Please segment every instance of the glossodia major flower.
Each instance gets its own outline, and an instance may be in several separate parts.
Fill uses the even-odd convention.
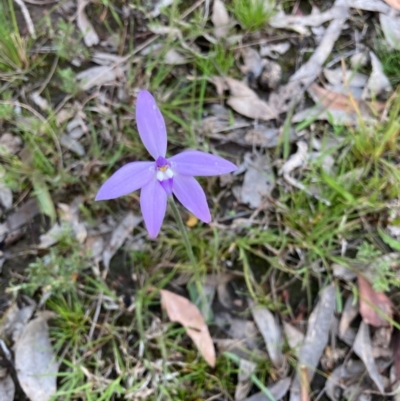
[[[188,150],[166,159],[167,141],[167,134],[164,119],[152,95],[147,91],[142,90],[138,93],[136,108],[136,119],[139,135],[144,145],[155,161],[139,161],[126,164],[114,173],[101,187],[96,196],[96,201],[112,199],[128,194],[141,188],[140,204],[146,227],[151,238],[155,238],[159,232],[165,215],[167,204],[167,198],[173,194],[188,210],[206,224],[211,221],[211,217],[205,194],[194,176],[211,176],[225,174],[235,171],[237,167],[232,163],[218,156],[194,150]]]

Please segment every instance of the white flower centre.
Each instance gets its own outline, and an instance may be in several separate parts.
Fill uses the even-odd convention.
[[[163,181],[171,178],[175,175],[174,174],[171,168],[167,167],[168,168],[163,168],[158,170],[156,174],[156,177],[158,181]]]

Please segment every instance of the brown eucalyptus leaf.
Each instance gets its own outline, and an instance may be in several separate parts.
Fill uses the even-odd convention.
[[[395,9],[400,11],[400,0],[384,0],[386,3]]]
[[[166,290],[161,290],[161,303],[163,310],[164,308],[171,322],[179,322],[185,329],[187,334],[193,341],[199,351],[207,362],[211,367],[215,367],[216,357],[215,348],[206,323],[201,313],[197,307],[186,298]]]
[[[358,274],[358,283],[360,299],[359,311],[365,323],[376,327],[389,326],[393,315],[393,305],[391,301],[384,293],[375,291],[370,283],[362,276]]]

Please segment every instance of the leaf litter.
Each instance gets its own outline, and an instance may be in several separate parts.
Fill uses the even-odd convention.
[[[51,312],[42,312],[27,324],[21,336],[17,341],[15,345],[15,366],[17,373],[18,380],[25,393],[31,401],[45,401],[50,400],[55,393],[57,388],[56,384],[58,369],[58,365],[50,342],[47,321],[55,315]]]
[[[313,209],[319,200],[329,207],[331,203],[314,189],[303,184],[304,174],[325,150],[316,143],[327,133],[332,136],[332,124],[359,127],[360,121],[371,123],[385,120],[386,100],[393,92],[393,85],[384,72],[383,61],[371,46],[354,26],[353,16],[365,18],[363,11],[378,13],[374,18],[375,24],[379,19],[386,44],[392,49],[398,46],[396,1],[338,0],[320,10],[314,6],[310,14],[295,5],[292,11],[279,9],[261,32],[232,35],[233,29],[237,29],[233,8],[227,9],[225,1],[196,2],[192,10],[199,9],[203,24],[209,18],[212,24],[199,41],[184,38],[188,23],[185,17],[168,27],[170,1],[157,2],[141,16],[124,7],[117,14],[146,20],[148,13],[154,17],[139,28],[142,36],[156,34],[154,46],[144,45],[134,62],[138,69],[136,88],[130,88],[128,56],[123,56],[125,48],[110,37],[102,42],[104,35],[99,28],[106,11],[93,26],[87,1],[76,1],[76,21],[86,47],[92,47],[90,63],[79,69],[77,79],[80,83],[80,114],[70,100],[57,114],[59,124],[68,123],[59,138],[72,171],[77,160],[92,158],[90,147],[86,146],[90,139],[92,124],[99,124],[90,112],[97,109],[112,117],[114,126],[104,143],[113,146],[120,140],[130,148],[133,142],[124,135],[112,138],[113,128],[123,131],[123,121],[132,119],[114,112],[124,98],[111,94],[127,87],[125,100],[140,87],[148,85],[149,70],[138,73],[145,56],[175,67],[172,72],[193,80],[192,61],[210,46],[233,43],[237,73],[208,77],[217,91],[207,88],[207,100],[198,129],[200,143],[210,141],[210,146],[240,145],[243,151],[238,157],[242,162],[240,174],[225,182],[223,198],[233,194],[230,213],[238,215],[222,217],[221,221],[233,221],[224,228],[225,232],[239,232],[254,241],[254,229],[261,221],[256,214],[264,213],[268,222],[281,206],[275,196],[281,189],[306,192]],[[273,367],[263,384],[275,399],[295,399],[302,393],[303,399],[319,363],[326,372],[325,392],[331,400],[350,399],[355,393],[363,400],[371,391],[387,392],[386,367],[380,362],[388,356],[381,337],[391,336],[390,318],[397,319],[390,294],[378,292],[360,272],[336,263],[331,265],[336,285],[325,284],[315,307],[303,310],[297,305],[284,314],[250,303],[250,310],[246,310],[244,297],[234,296],[227,290],[230,279],[219,275],[212,287],[217,294],[209,305],[219,332],[215,334],[213,324],[208,327],[195,305],[185,298],[166,290],[161,290],[162,305],[171,321],[180,323],[210,366],[216,366],[216,357],[227,350],[240,356],[237,386],[231,397],[253,401],[270,399],[254,385],[253,379],[260,373],[252,351],[266,360],[270,357]],[[100,262],[108,271],[112,259],[123,245],[131,252],[151,252],[140,232],[133,236],[133,230],[141,223],[135,214],[124,210],[116,219],[86,222],[82,211],[88,204],[87,198],[76,204],[69,199],[53,201],[58,208],[58,221],[41,238],[38,251],[45,254],[56,249],[65,231],[86,252],[91,253],[92,268],[96,273]],[[26,227],[39,211],[32,201],[25,210],[19,194],[1,183],[5,196],[0,198],[6,212],[0,231],[11,244],[11,233],[19,231],[26,236]],[[272,235],[255,251],[268,250],[268,264],[274,257],[286,269],[286,263],[308,263],[306,250],[294,239],[282,244],[273,243]],[[14,311],[15,329],[11,323],[7,332],[16,341],[31,324],[41,327],[47,357],[51,354],[46,321],[40,314],[29,322],[37,306],[28,304]],[[143,379],[143,387],[129,399],[146,399],[156,392],[158,373],[152,379],[129,349],[126,358],[131,358],[136,383]],[[0,155],[18,155],[23,145],[19,136],[5,133],[0,138]],[[29,101],[41,112],[50,113],[55,104],[42,93],[30,91]],[[32,372],[21,371],[21,379],[30,398],[39,392]],[[281,370],[288,355],[282,351],[284,336],[300,370]],[[136,284],[145,282],[159,266],[144,275],[140,270],[141,264],[135,259],[132,277]],[[91,166],[82,177],[92,180],[106,163],[100,160],[87,160]],[[339,40],[354,29],[355,44],[344,46],[349,53],[339,50]],[[238,244],[232,239],[228,258],[214,262],[231,267]],[[159,98],[169,101],[174,90],[161,84],[157,89]],[[338,238],[344,258],[348,244],[351,254],[355,245],[350,238]],[[177,362],[173,354],[170,361],[145,361],[159,372],[164,365]],[[332,173],[336,172],[338,151],[322,168]],[[274,224],[285,233],[291,231],[283,222],[274,220],[266,235],[275,234]],[[393,214],[386,229],[394,239],[398,222]],[[103,380],[82,366],[86,379],[96,383]],[[0,389],[13,387],[6,372],[0,379]],[[154,319],[155,338],[165,332],[160,320]],[[310,117],[316,122],[300,133],[297,127]],[[242,214],[250,215],[245,229],[235,224]],[[109,303],[120,316],[126,312],[108,295]],[[177,259],[166,252],[160,265],[176,263]],[[285,159],[279,159],[282,145],[285,140],[290,147]],[[292,58],[296,54],[295,72],[281,61]],[[349,286],[358,286],[359,300],[348,294]],[[166,48],[165,39],[177,41],[182,48]],[[266,37],[266,31],[278,33],[278,39]],[[54,381],[46,383],[50,393],[55,392]],[[310,52],[311,57],[302,64],[303,52]],[[341,296],[344,302],[343,310],[336,310]],[[310,110],[306,93],[316,105]],[[198,223],[188,228],[194,232],[200,227]],[[31,354],[35,353],[31,337],[29,346]],[[49,362],[49,368],[56,373],[58,368]],[[362,361],[353,358],[351,347]],[[289,111],[284,129],[282,120]],[[216,304],[225,311],[216,311]],[[398,346],[394,341],[395,358]],[[116,362],[116,371],[123,372]],[[100,124],[108,124],[104,117]],[[236,315],[240,303],[240,315]]]

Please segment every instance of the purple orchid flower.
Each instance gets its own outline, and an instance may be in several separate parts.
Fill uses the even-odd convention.
[[[167,204],[167,198],[173,194],[191,213],[207,224],[211,221],[211,217],[205,194],[194,176],[210,176],[230,173],[238,168],[234,164],[220,157],[195,150],[188,150],[166,159],[167,139],[166,126],[162,115],[152,95],[147,91],[139,91],[137,99],[136,112],[136,121],[140,137],[144,145],[155,161],[139,161],[126,164],[114,173],[102,186],[98,192],[95,201],[113,199],[130,193],[141,188],[140,203],[146,227],[151,238],[157,237],[165,215]]]

